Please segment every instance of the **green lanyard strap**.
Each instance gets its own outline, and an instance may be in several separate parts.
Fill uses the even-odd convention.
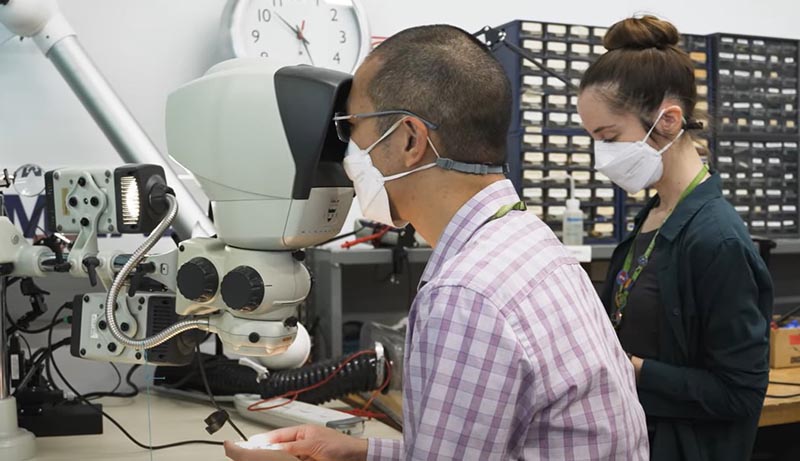
[[[504,217],[512,211],[527,211],[527,206],[523,201],[519,201],[512,204],[508,204],[503,206],[491,217],[486,221],[487,223]]]
[[[615,310],[611,317],[612,324],[615,328],[619,328],[628,299],[632,288],[647,265],[654,249],[657,238],[660,232],[661,225],[652,238],[643,254],[637,261],[637,266],[632,273],[630,271],[632,267],[635,243],[635,236],[628,251],[622,268],[616,278],[617,291],[615,297]],[[708,167],[705,164],[700,171],[680,196],[675,208],[698,186],[709,172]],[[669,218],[674,210],[674,208],[669,213],[662,223],[662,226]]]

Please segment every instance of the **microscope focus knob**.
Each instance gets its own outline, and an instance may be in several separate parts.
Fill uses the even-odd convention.
[[[265,289],[263,280],[258,272],[250,266],[238,266],[228,273],[223,279],[221,287],[222,298],[227,306],[233,309],[249,312],[258,308],[264,299]]]
[[[212,299],[216,295],[219,284],[219,276],[215,267],[208,259],[201,257],[195,257],[182,265],[177,274],[177,284],[181,295],[190,300],[197,302],[206,302]]]

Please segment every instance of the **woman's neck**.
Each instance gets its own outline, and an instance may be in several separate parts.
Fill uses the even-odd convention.
[[[703,165],[695,147],[692,142],[683,142],[678,145],[673,146],[670,150],[664,153],[662,158],[664,169],[661,179],[654,186],[658,193],[660,200],[657,208],[663,210],[673,210],[677,205],[680,197],[700,171]]]

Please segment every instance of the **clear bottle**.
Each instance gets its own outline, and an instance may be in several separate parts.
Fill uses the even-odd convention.
[[[583,245],[584,227],[584,216],[580,206],[580,201],[576,199],[568,199],[566,202],[566,209],[563,216],[563,241],[564,245],[573,246],[578,246]]]
[[[580,201],[575,196],[575,189],[574,180],[570,174],[570,198],[566,200],[566,208],[563,217],[563,228],[562,240],[564,245],[571,246],[579,246],[583,245],[584,229],[584,216],[580,206]]]

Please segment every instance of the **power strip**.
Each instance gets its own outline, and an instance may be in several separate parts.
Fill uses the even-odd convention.
[[[313,424],[334,429],[348,435],[359,436],[363,434],[364,430],[365,418],[354,416],[335,410],[298,401],[294,401],[274,409],[259,411],[249,411],[248,407],[262,400],[257,394],[238,394],[234,396],[234,407],[242,417],[271,427],[278,428],[306,424]],[[276,399],[270,401],[268,405],[278,405],[288,400],[284,399]]]

